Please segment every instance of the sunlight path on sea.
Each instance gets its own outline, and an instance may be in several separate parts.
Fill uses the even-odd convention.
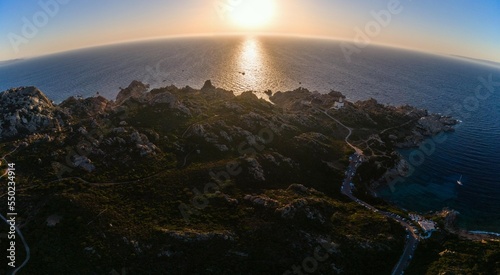
[[[255,90],[255,87],[271,87],[273,82],[277,79],[281,79],[285,78],[279,76],[283,73],[276,67],[272,59],[272,56],[261,40],[251,36],[248,36],[239,43],[232,55],[230,60],[225,64],[223,66],[226,71],[222,79],[223,82],[232,85],[236,85],[236,90],[241,91],[246,91]],[[258,97],[268,99],[268,95],[265,94],[263,90],[256,91]]]

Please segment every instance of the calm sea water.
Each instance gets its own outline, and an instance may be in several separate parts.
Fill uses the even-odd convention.
[[[248,90],[263,92],[267,90],[280,91],[292,90],[300,86],[326,93],[333,89],[343,92],[352,101],[374,97],[381,102],[394,105],[409,104],[436,112],[448,113],[462,120],[455,133],[448,134],[446,142],[437,145],[436,151],[425,159],[423,163],[415,168],[415,173],[393,190],[386,188],[379,191],[379,195],[407,209],[424,212],[450,207],[461,212],[460,223],[464,229],[500,232],[500,86],[486,99],[477,99],[474,95],[475,88],[481,84],[479,77],[487,78],[491,74],[494,80],[500,81],[500,69],[490,65],[390,48],[369,47],[352,56],[352,62],[347,62],[337,41],[276,37],[206,37],[147,41],[80,50],[25,60],[0,67],[0,90],[19,86],[36,85],[54,101],[59,102],[72,95],[92,96],[97,92],[111,99],[115,97],[121,87],[126,87],[134,78],[148,83],[153,87],[169,85],[201,87],[208,78],[217,86],[239,93]],[[463,187],[455,184],[462,174]],[[408,158],[412,150],[402,152]]]

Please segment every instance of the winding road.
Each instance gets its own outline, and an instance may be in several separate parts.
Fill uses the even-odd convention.
[[[403,218],[394,213],[382,211],[379,210],[373,206],[357,198],[352,193],[352,187],[353,189],[352,180],[356,172],[357,168],[362,162],[363,151],[349,142],[349,139],[352,134],[353,129],[345,125],[335,118],[330,115],[324,110],[319,110],[324,114],[349,131],[348,134],[344,139],[347,145],[352,148],[355,152],[350,158],[350,162],[346,172],[346,177],[345,177],[341,187],[341,193],[345,195],[360,205],[376,213],[378,213],[394,220],[401,224],[407,231],[405,248],[399,260],[393,269],[392,275],[396,275],[403,274],[405,269],[410,263],[419,241],[419,236],[413,231],[416,229]],[[70,179],[78,180],[86,184],[93,185],[105,186],[134,183],[157,176],[157,175],[165,171],[161,171],[153,175],[144,178],[126,182],[92,183],[78,177],[63,178],[53,181],[54,182]],[[15,274],[26,265],[30,258],[30,249],[24,238],[22,233],[17,226],[16,228],[16,232],[23,243],[27,254],[26,258],[22,264],[13,270],[11,274]],[[4,155],[0,160],[7,162],[5,158],[16,151],[18,147],[17,146],[14,150]],[[7,219],[2,215],[0,213],[0,218],[7,223]],[[6,171],[0,178],[4,177],[7,173]]]
[[[344,139],[347,144],[353,149],[355,150],[356,154],[361,155],[359,156],[363,155],[363,151],[357,147],[351,144],[348,139],[352,134],[352,128],[348,127],[335,118],[331,116],[326,112],[328,111],[321,110],[323,113],[331,119],[338,123],[340,125],[348,130],[348,134]]]
[[[419,236],[413,231],[416,229],[403,218],[395,213],[382,211],[367,203],[355,197],[352,193],[352,188],[355,186],[351,184],[356,171],[357,166],[362,162],[361,155],[353,154],[350,158],[350,163],[347,170],[346,176],[343,182],[341,189],[341,193],[347,196],[352,200],[370,210],[374,212],[374,213],[378,213],[387,217],[393,219],[399,223],[405,228],[407,232],[406,239],[407,239],[404,250],[399,260],[393,269],[392,274],[395,275],[403,274],[404,271],[411,261],[412,258],[419,241]]]
[[[355,197],[352,193],[352,188],[354,188],[352,181],[358,167],[362,162],[363,151],[350,143],[348,140],[352,133],[352,128],[348,127],[335,118],[328,114],[326,110],[321,110],[324,114],[348,130],[348,134],[345,139],[346,144],[354,149],[355,153],[350,156],[350,162],[346,172],[346,177],[345,177],[341,187],[341,193],[362,206],[376,213],[378,213],[394,220],[401,224],[407,231],[405,248],[399,260],[392,270],[392,275],[397,275],[404,274],[404,271],[411,261],[419,241],[419,236],[414,232],[415,228],[410,224],[405,219],[394,213],[390,212],[381,211],[369,204]]]

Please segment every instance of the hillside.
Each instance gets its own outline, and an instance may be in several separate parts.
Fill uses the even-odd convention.
[[[56,106],[34,86],[5,91],[0,98],[2,109],[0,154],[16,165],[16,205],[19,225],[31,250],[31,258],[20,274],[68,274],[77,270],[85,274],[293,274],[299,269],[303,272],[323,274],[388,274],[399,259],[405,240],[405,231],[397,222],[357,205],[339,192],[352,150],[345,142],[347,130],[329,117],[333,117],[354,130],[350,140],[381,165],[364,168],[378,170],[372,176],[376,180],[400,161],[394,149],[403,146],[414,146],[427,137],[452,129],[455,121],[408,106],[392,107],[379,104],[374,100],[350,103],[338,110],[331,107],[344,95],[337,92],[322,95],[302,88],[284,93],[274,93],[267,102],[248,91],[236,97],[232,92],[213,87],[209,80],[201,89],[169,87],[150,90],[146,85],[135,80],[112,101],[98,96],[84,99],[71,97]],[[18,242],[19,259],[24,259],[24,251]],[[3,199],[7,190],[2,186]],[[3,202],[0,211],[6,212]]]

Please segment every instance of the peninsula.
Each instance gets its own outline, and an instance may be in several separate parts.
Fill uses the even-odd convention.
[[[314,272],[325,274],[389,274],[394,270],[404,269],[400,259],[412,251],[408,250],[406,228],[421,230],[418,223],[410,221],[407,213],[371,195],[374,188],[407,173],[407,165],[397,152],[398,148],[419,146],[426,139],[453,130],[456,120],[409,106],[394,107],[380,104],[374,99],[351,103],[338,91],[322,94],[302,88],[286,92],[266,92],[268,99],[259,98],[250,91],[236,96],[233,92],[214,87],[208,80],[201,89],[171,86],[155,89],[135,80],[111,101],[98,95],[88,98],[71,97],[57,105],[35,87],[14,88],[0,94],[0,129],[1,181],[5,181],[8,164],[15,163],[17,224],[25,239],[25,249],[18,241],[17,254],[19,265],[29,256],[23,270],[27,273],[65,274],[77,270],[83,273],[112,274],[297,274]],[[407,271],[437,273],[470,268],[468,261],[476,261],[478,274],[494,274],[498,269],[499,243],[491,238],[478,241],[462,239],[445,228],[446,217],[432,217],[440,229],[428,239],[421,242]],[[0,197],[4,200],[9,196],[6,184],[2,184]],[[353,180],[354,191],[347,187],[346,179]],[[0,210],[5,214],[7,203],[2,203]],[[478,255],[479,250],[490,254]]]

